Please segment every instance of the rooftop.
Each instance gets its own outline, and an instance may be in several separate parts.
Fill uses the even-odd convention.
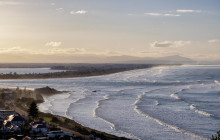
[[[32,127],[34,128],[47,128],[46,125],[42,124],[37,124]]]
[[[25,119],[19,115],[10,115],[8,121],[25,121]]]

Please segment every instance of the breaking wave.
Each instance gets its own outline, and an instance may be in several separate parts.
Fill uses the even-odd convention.
[[[115,130],[125,135],[129,138],[131,138],[135,140],[141,140],[141,138],[138,138],[140,137],[134,135],[134,134],[129,133],[122,130],[117,129],[116,126],[116,125],[109,121],[103,118],[98,115],[97,116],[97,111],[101,106],[101,102],[108,100],[109,100],[109,95],[106,95],[102,97],[104,98],[104,99],[97,101],[96,104],[97,107],[93,110],[93,116],[102,120],[108,124],[109,124],[111,129],[114,130]]]
[[[203,137],[189,131],[187,131],[178,127],[164,122],[156,118],[152,117],[149,115],[140,110],[137,106],[136,104],[135,109],[135,111],[139,114],[146,117],[147,118],[148,118],[156,122],[160,125],[167,127],[174,130],[174,131],[185,134],[192,137],[201,139],[202,140],[208,140],[208,138]]]
[[[214,115],[204,111],[202,111],[196,108],[196,107],[193,103],[191,106],[190,104],[190,109],[193,110],[195,110],[196,113],[206,116],[211,117],[209,116],[214,116]]]
[[[220,82],[218,80],[214,80],[214,81],[216,84],[220,84]]]
[[[169,96],[176,99],[180,99],[180,98],[176,93],[174,93]]]

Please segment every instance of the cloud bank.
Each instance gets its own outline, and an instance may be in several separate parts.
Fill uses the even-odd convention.
[[[7,48],[0,48],[0,54],[5,54],[9,53],[13,54],[18,53],[25,53],[29,52],[25,49],[19,46],[13,46],[15,47]]]
[[[161,48],[166,47],[178,47],[183,46],[188,44],[192,44],[191,43],[190,41],[185,41],[179,40],[181,41],[167,41],[159,42],[157,41],[152,43],[151,45],[152,47],[156,47],[160,48],[161,46]]]
[[[86,54],[87,53],[85,49],[83,48],[50,48],[52,49],[48,50],[47,54],[60,54],[64,55],[65,53],[65,55],[80,54]]]
[[[52,42],[48,42],[44,45],[46,46],[59,47],[62,43],[63,42],[58,42],[50,41]]]
[[[88,12],[84,10],[81,10],[77,11],[70,11],[70,14],[75,15],[84,15],[88,13]]]
[[[185,9],[178,9],[180,10],[176,10],[176,12],[181,13],[201,13],[203,11],[199,10],[195,10]]]
[[[170,14],[156,13],[145,13],[145,15],[152,16],[159,16],[172,17],[178,17],[182,15],[177,14]]]
[[[212,39],[214,40],[209,40],[208,43],[216,43],[220,42],[220,40],[216,39]]]
[[[22,3],[21,2],[13,1],[0,1],[0,6],[11,5],[21,5]]]

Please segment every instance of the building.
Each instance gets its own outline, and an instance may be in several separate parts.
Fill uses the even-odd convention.
[[[4,125],[15,125],[20,126],[25,124],[25,119],[18,114],[12,114],[14,115],[10,115],[7,120],[4,121]]]
[[[32,131],[35,132],[41,132],[41,135],[42,133],[45,137],[46,133],[47,135],[48,129],[45,124],[34,124],[36,125],[32,126]]]
[[[9,128],[11,132],[16,131],[21,131],[21,128],[20,127],[16,125],[13,125]]]
[[[32,126],[32,131],[35,132],[41,132],[41,134],[46,135],[48,131],[48,130],[46,122],[38,121],[37,122],[33,122],[29,124]]]
[[[18,114],[14,111],[10,110],[0,110],[0,117],[4,119],[4,120],[8,118],[8,116],[15,114]]]

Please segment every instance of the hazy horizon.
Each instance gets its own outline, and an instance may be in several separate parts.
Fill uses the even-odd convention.
[[[198,61],[220,61],[220,0],[177,0],[158,0],[154,1],[146,0],[128,0],[124,1],[108,0],[99,1],[83,0],[67,0],[63,1],[55,0],[0,0],[0,14],[1,18],[0,23],[0,63],[30,63],[49,62],[68,63],[72,62],[76,63],[89,62],[94,63],[101,62],[107,62],[109,58],[114,58],[114,62],[118,62],[136,59],[147,58],[157,58],[178,55]]]

